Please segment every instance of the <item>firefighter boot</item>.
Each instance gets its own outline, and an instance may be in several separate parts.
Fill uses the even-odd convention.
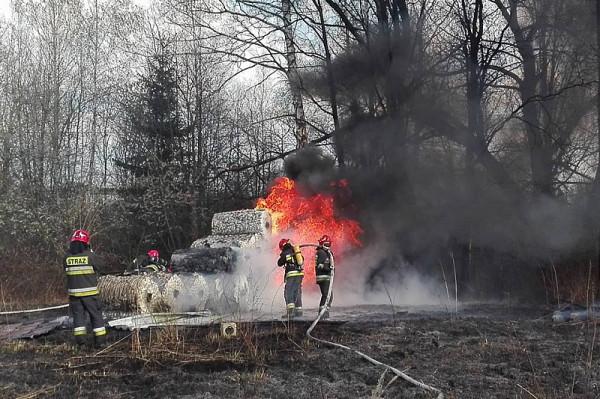
[[[299,317],[303,316],[303,313],[302,308],[296,307],[294,311],[294,317]]]
[[[85,345],[86,341],[86,337],[83,335],[77,335],[79,336],[75,336],[75,341],[76,345],[81,347],[81,346]]]

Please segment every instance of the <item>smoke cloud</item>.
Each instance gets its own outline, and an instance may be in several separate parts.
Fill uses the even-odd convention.
[[[356,257],[340,259],[343,264],[336,296],[345,303],[389,303],[389,297],[406,304],[425,304],[440,303],[442,276],[440,265],[452,265],[457,270],[460,294],[465,299],[471,296],[479,298],[504,298],[508,292],[519,291],[528,295],[528,285],[535,285],[539,276],[532,276],[541,264],[569,256],[591,237],[586,219],[586,203],[577,199],[571,202],[542,196],[517,198],[514,192],[490,181],[482,172],[463,174],[459,168],[425,159],[407,158],[411,163],[401,162],[401,169],[313,167],[324,163],[314,148],[294,154],[291,169],[308,192],[329,191],[331,181],[342,178],[348,180],[351,196],[343,203],[338,204],[342,213],[351,209],[351,216],[359,221],[365,232],[362,238],[365,248]]]
[[[481,148],[481,141],[466,126],[468,108],[463,93],[450,89],[435,76],[436,68],[423,53],[413,51],[420,38],[407,31],[400,34],[381,32],[374,28],[368,44],[355,46],[336,56],[331,67],[335,82],[334,88],[341,117],[341,127],[334,133],[335,152],[343,158],[343,168],[319,167],[317,149],[300,151],[286,162],[286,171],[301,178],[300,183],[308,185],[311,191],[326,190],[328,180],[347,179],[352,196],[353,211],[365,232],[363,238],[366,248],[378,247],[381,254],[364,260],[365,265],[353,267],[366,275],[367,287],[380,294],[382,287],[374,283],[399,276],[400,282],[412,280],[406,269],[416,270],[422,282],[438,281],[442,278],[440,265],[452,265],[457,271],[461,295],[489,295],[500,297],[516,289],[524,294],[541,285],[537,269],[552,262],[590,260],[595,248],[586,191],[553,196],[532,193],[532,181],[527,144],[523,139],[525,128],[518,122],[508,125],[489,147]],[[324,99],[329,98],[332,83],[323,69],[303,75],[304,86],[313,94]]]
[[[285,159],[284,168],[286,176],[297,182],[299,187],[305,195],[310,196],[310,195],[328,190],[329,184],[332,180],[337,172],[335,168],[335,160],[327,155],[317,147],[312,146],[308,146],[290,155]]]
[[[418,305],[438,305],[446,303],[444,287],[437,280],[425,278],[416,271],[413,266],[401,259],[395,260],[403,271],[386,278],[373,278],[372,273],[374,267],[389,253],[376,245],[338,259],[334,281],[334,300],[332,306],[340,307],[367,304]],[[247,278],[249,287],[248,308],[257,314],[278,317],[285,308],[283,292],[283,268],[277,266],[277,255],[272,248],[264,248],[244,249],[236,267],[236,274]],[[303,286],[303,307],[307,309],[318,309],[321,294],[317,285],[305,279]],[[305,259],[305,269],[316,267],[313,259]]]
[[[336,268],[334,296],[336,305],[348,306],[364,304],[418,305],[439,305],[444,303],[444,288],[437,279],[427,277],[420,273],[415,266],[408,263],[405,259],[398,257],[391,259],[387,258],[392,251],[383,244],[375,244],[338,259],[336,263]],[[375,268],[383,262],[390,262],[393,266],[393,272],[386,275],[380,274],[374,274]]]

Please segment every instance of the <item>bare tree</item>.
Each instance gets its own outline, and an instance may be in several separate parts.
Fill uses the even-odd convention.
[[[555,2],[543,0],[534,0],[523,2],[515,0],[492,0],[508,25],[513,38],[519,61],[516,69],[497,68],[513,81],[517,88],[521,101],[518,107],[527,135],[532,181],[535,193],[553,196],[557,194],[556,189],[557,175],[564,163],[562,159],[571,136],[584,115],[590,111],[590,102],[584,90],[586,79],[577,72],[576,59],[569,51],[573,40],[564,29],[564,17],[570,14],[566,11],[567,2]],[[581,101],[580,107],[573,107],[573,100]]]

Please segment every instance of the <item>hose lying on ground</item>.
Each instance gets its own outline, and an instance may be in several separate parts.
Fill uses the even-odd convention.
[[[69,306],[69,304],[65,304],[63,305],[59,305],[50,307],[33,309],[24,310],[10,311],[0,312],[0,315],[4,315],[19,314],[26,313],[41,312],[43,311],[56,309],[65,308]]]
[[[325,312],[328,311],[330,298],[331,298],[335,271],[333,254],[328,248],[324,248],[329,254],[331,261],[331,277],[325,305],[319,312],[317,317],[306,331],[307,337],[321,343],[354,352],[371,363],[377,366],[381,366],[392,372],[401,378],[410,383],[430,392],[437,393],[437,399],[443,399],[444,397],[443,393],[438,389],[418,381],[399,370],[391,366],[376,360],[361,352],[344,345],[321,339],[314,337],[311,333],[321,319]],[[311,244],[304,244],[299,247],[305,247],[310,246],[317,247],[317,245]]]

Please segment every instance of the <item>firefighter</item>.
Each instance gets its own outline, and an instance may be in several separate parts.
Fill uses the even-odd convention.
[[[284,297],[286,304],[286,314],[282,317],[290,319],[298,316],[302,316],[302,282],[304,274],[303,267],[303,258],[298,246],[293,246],[289,239],[284,238],[279,241],[280,256],[278,260],[278,266],[285,267],[285,280]]]
[[[318,242],[318,246],[316,250],[315,272],[316,278],[316,282],[319,286],[321,293],[321,299],[319,305],[319,313],[325,308],[325,312],[321,318],[325,319],[329,317],[329,310],[333,297],[333,293],[331,294],[329,302],[327,303],[327,297],[330,287],[332,268],[333,270],[332,259],[333,255],[331,251],[331,240],[328,235],[323,235]]]
[[[70,246],[64,260],[64,266],[66,275],[70,309],[72,314],[74,326],[74,334],[76,343],[80,345],[84,343],[87,332],[87,314],[90,317],[95,347],[101,347],[104,343],[106,332],[102,311],[101,301],[98,296],[99,292],[97,284],[97,271],[101,260],[90,250],[90,233],[86,230],[79,229],[74,231],[70,241]]]
[[[144,255],[140,256],[133,261],[134,267],[135,272],[139,273],[164,272],[168,271],[168,265],[166,261],[160,257],[159,251],[155,249],[151,249]]]

